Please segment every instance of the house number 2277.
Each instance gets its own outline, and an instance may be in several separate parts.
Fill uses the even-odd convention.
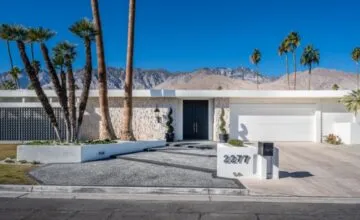
[[[242,164],[243,162],[247,164],[248,164],[251,158],[250,156],[246,155],[224,155],[224,163],[229,164]]]

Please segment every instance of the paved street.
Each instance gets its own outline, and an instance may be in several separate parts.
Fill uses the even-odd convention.
[[[280,150],[280,180],[270,180],[266,181],[252,180],[240,180],[250,191],[252,195],[292,196],[319,196],[342,197],[360,197],[360,146],[339,146],[311,143],[291,143],[282,142],[275,144]]]
[[[126,220],[145,219],[154,220],[158,219],[169,220],[175,219],[184,220],[221,220],[225,219],[234,220],[270,220],[279,219],[290,220],[320,219],[333,220],[333,219],[354,220],[360,218],[360,205],[330,204],[307,204],[285,203],[223,202],[197,202],[191,201],[178,202],[156,201],[125,201],[103,200],[68,200],[62,199],[58,200],[54,199],[0,199],[0,219],[3,220],[54,220],[52,219],[61,220],[65,219],[72,220],[113,220]]]

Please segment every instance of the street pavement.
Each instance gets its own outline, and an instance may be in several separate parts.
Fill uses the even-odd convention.
[[[72,220],[76,219],[81,220],[133,220],[137,219],[162,220],[214,220],[234,220],[274,220],[278,219],[291,220],[303,220],[308,219],[325,220],[333,220],[337,219],[350,220],[360,219],[360,204],[340,204],[286,203],[252,202],[222,202],[200,201],[165,201],[101,200],[35,199],[26,199],[0,198],[0,220],[16,220],[20,219],[27,220],[61,220],[65,219]]]

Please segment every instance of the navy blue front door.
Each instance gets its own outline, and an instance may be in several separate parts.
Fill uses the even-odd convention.
[[[183,103],[183,140],[209,140],[208,133],[208,100],[184,100]]]

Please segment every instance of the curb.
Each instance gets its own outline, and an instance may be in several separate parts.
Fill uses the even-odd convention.
[[[160,194],[187,195],[213,195],[236,196],[245,196],[249,195],[249,189],[216,188],[184,188],[162,187],[113,187],[91,186],[59,186],[37,185],[0,185],[0,191],[30,193],[34,192],[53,193],[85,193],[92,194],[90,193],[115,194]]]

